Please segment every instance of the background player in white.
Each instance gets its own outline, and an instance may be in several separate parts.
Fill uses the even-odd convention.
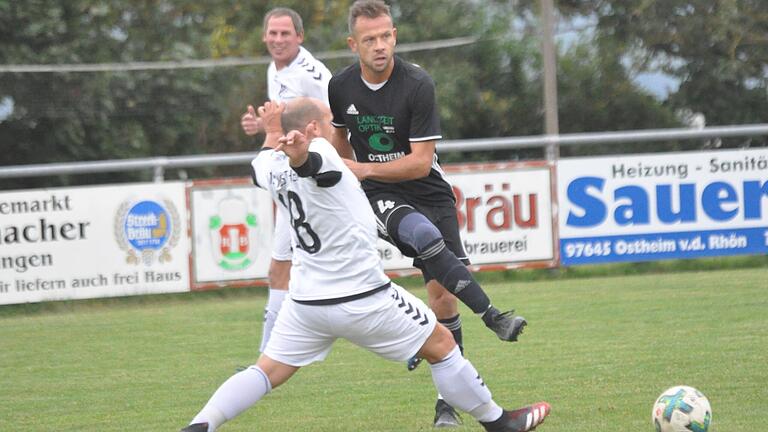
[[[344,338],[389,360],[404,361],[417,353],[429,362],[435,385],[452,405],[467,412],[479,421],[487,431],[522,432],[531,430],[543,422],[551,408],[545,401],[512,411],[505,411],[493,401],[489,390],[471,363],[463,357],[449,330],[438,322],[433,312],[419,299],[390,281],[384,273],[376,247],[377,236],[376,219],[355,176],[347,167],[328,140],[331,135],[331,111],[318,100],[301,98],[290,103],[282,116],[282,125],[292,131],[273,150],[269,141],[252,164],[257,185],[271,192],[274,199],[280,203],[278,217],[289,219],[294,250],[294,264],[291,271],[290,290],[266,347],[256,364],[234,375],[221,385],[204,407],[182,432],[212,432],[257,402],[271,390],[285,382],[301,367],[325,359],[337,338]],[[279,103],[268,102],[258,110],[267,124],[284,109]]]
[[[264,17],[262,38],[272,59],[268,67],[267,76],[268,97],[272,101],[285,101],[299,97],[311,97],[319,99],[327,103],[327,86],[331,74],[324,64],[313,57],[311,53],[302,46],[304,35],[303,23],[300,15],[292,9],[280,7],[270,10]],[[284,222],[277,221],[274,234],[272,255],[268,275],[270,288],[266,304],[260,351],[264,350],[287,290],[291,265],[291,254],[289,228]],[[254,135],[260,132],[282,135],[282,130],[278,125],[272,130],[265,130],[252,105],[248,105],[247,112],[241,117],[241,124],[245,134]]]

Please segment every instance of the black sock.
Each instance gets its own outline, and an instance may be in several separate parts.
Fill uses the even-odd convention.
[[[427,258],[422,257],[422,262],[427,271],[437,279],[446,289],[457,297],[475,313],[480,314],[484,313],[490,305],[490,300],[478,283],[475,280],[468,268],[443,244],[442,250]]]
[[[438,319],[438,321],[451,331],[453,337],[459,348],[463,356],[464,351],[463,347],[462,326],[460,316],[459,314],[451,318],[443,319]]]

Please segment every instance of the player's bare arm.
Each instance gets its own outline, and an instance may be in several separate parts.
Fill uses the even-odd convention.
[[[382,163],[361,163],[345,159],[345,163],[356,176],[360,180],[368,179],[391,183],[413,180],[425,177],[429,175],[435,152],[436,142],[435,140],[420,142],[411,142],[411,153],[399,159],[393,161]]]
[[[347,132],[346,128],[341,127],[339,128],[334,128],[331,138],[331,143],[338,153],[343,159],[354,160],[354,152],[352,147],[348,139]]]

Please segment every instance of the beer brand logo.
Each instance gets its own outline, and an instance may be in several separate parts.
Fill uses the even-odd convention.
[[[114,230],[115,237],[119,247],[126,253],[126,263],[136,265],[140,264],[150,265],[156,262],[163,263],[172,261],[171,251],[177,244],[180,238],[180,218],[177,210],[170,200],[156,201],[145,200],[136,202],[123,202],[118,209],[115,219]]]

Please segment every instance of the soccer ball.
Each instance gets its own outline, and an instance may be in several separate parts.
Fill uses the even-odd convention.
[[[700,391],[688,386],[675,386],[664,391],[654,403],[652,414],[652,421],[657,432],[710,432],[712,421],[712,415],[709,401]]]

